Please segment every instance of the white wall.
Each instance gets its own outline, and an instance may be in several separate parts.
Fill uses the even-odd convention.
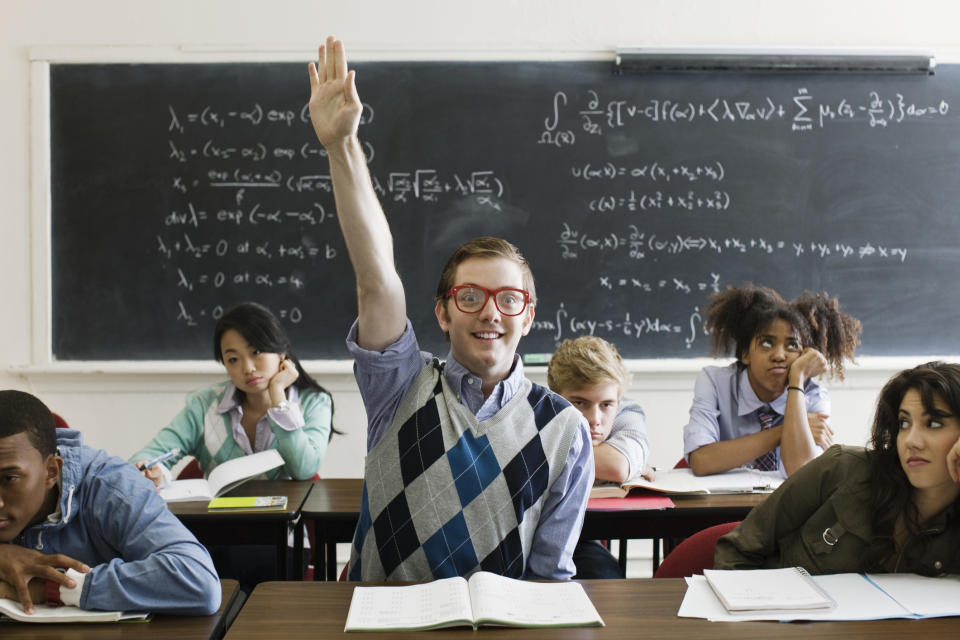
[[[0,274],[0,388],[30,389],[84,432],[88,442],[126,457],[180,409],[184,393],[221,378],[213,362],[156,368],[133,365],[103,372],[81,367],[38,370],[32,347],[35,332],[43,328],[33,313],[34,275],[31,229],[31,101],[29,51],[34,50],[113,46],[122,60],[124,48],[212,48],[240,52],[274,51],[279,56],[309,60],[320,40],[330,32],[344,39],[350,50],[374,57],[391,51],[462,52],[498,52],[611,53],[617,45],[923,48],[946,60],[958,61],[960,5],[949,0],[927,1],[918,11],[897,0],[812,0],[802,3],[749,0],[706,1],[682,0],[530,0],[488,0],[484,2],[367,0],[327,1],[175,0],[144,2],[129,0],[3,0],[0,4],[0,69],[4,98],[0,103],[0,179],[2,235]],[[680,455],[680,428],[684,423],[696,371],[703,363],[637,362],[632,395],[647,409],[656,465],[670,466]],[[862,443],[866,437],[872,404],[881,383],[896,369],[916,363],[908,358],[868,362],[850,371],[844,385],[830,384],[834,407],[833,422],[843,442]],[[364,413],[347,364],[317,377],[336,396],[338,424],[350,433],[336,440],[321,473],[328,477],[362,475]],[[542,372],[531,376],[544,383]],[[318,364],[311,370],[332,370]]]

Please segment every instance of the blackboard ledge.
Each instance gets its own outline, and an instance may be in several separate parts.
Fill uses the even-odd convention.
[[[103,374],[152,375],[223,375],[223,366],[211,360],[146,360],[140,361],[118,360],[79,361],[53,361],[48,363],[10,366],[5,370],[10,374],[32,376],[73,374],[80,375]],[[730,363],[732,359],[699,357],[692,358],[624,359],[628,370],[635,373],[694,372],[711,365],[721,366]],[[960,355],[919,355],[915,356],[861,356],[856,359],[856,363],[847,367],[847,371],[877,371],[900,370],[933,360],[960,362]],[[303,360],[302,364],[309,373],[319,375],[352,373],[353,360]],[[527,364],[528,368],[538,369],[538,365]]]

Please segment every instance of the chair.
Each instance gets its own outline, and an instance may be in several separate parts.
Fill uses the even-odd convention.
[[[196,458],[194,458],[179,472],[177,478],[178,480],[203,478],[204,476],[203,471],[202,471]]]
[[[70,427],[66,422],[58,413],[52,412],[54,423],[56,428],[61,429],[69,429]]]
[[[654,574],[654,578],[672,578],[685,577],[695,574],[702,574],[703,569],[712,569],[714,562],[714,551],[717,540],[740,524],[740,520],[712,526],[702,530],[687,538],[667,555]]]

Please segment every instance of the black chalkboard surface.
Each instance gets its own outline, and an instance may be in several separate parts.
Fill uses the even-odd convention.
[[[371,62],[354,65],[365,109],[360,135],[393,232],[410,314],[424,349],[447,352],[433,315],[432,295],[441,266],[454,246],[475,235],[501,235],[520,245],[534,268],[539,294],[535,329],[521,343],[522,353],[551,352],[561,339],[590,332],[612,340],[631,358],[690,357],[709,354],[700,314],[712,290],[747,280],[768,284],[790,299],[805,289],[830,291],[864,324],[862,355],[960,354],[960,332],[953,327],[960,291],[960,117],[960,67],[942,65],[935,76],[710,74],[615,76],[609,62]],[[326,160],[308,122],[306,64],[51,64],[52,250],[52,353],[57,360],[209,359],[213,319],[238,300],[260,300],[282,316],[301,358],[347,359],[343,340],[355,313],[354,279],[335,216]]]

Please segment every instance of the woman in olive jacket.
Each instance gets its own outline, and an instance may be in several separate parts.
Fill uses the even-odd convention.
[[[800,566],[812,574],[851,572],[912,572],[931,576],[960,572],[960,365],[932,362],[898,373],[881,391],[868,449],[836,445],[789,477],[776,492],[752,510],[742,524],[717,542],[715,557],[716,569],[740,569]]]

